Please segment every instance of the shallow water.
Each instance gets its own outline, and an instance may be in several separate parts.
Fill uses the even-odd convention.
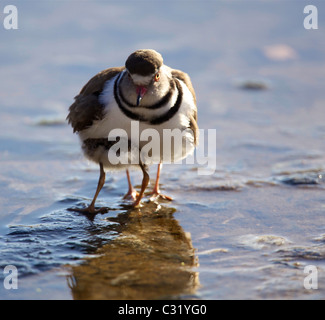
[[[77,5],[75,1],[32,1],[33,6],[18,2],[19,30],[0,30],[1,37],[6,44],[0,48],[0,117],[1,121],[0,138],[0,271],[8,264],[18,267],[18,290],[7,290],[0,284],[0,299],[153,299],[170,298],[193,299],[325,299],[325,197],[325,139],[324,108],[325,52],[323,16],[319,15],[319,30],[304,30],[303,23],[305,1],[254,1],[188,2],[185,9],[183,1],[161,3],[142,1],[138,3],[93,1]],[[198,95],[200,129],[215,129],[216,142],[207,139],[198,152],[209,151],[209,166],[205,163],[163,166],[161,190],[175,199],[171,202],[148,202],[147,196],[142,209],[131,209],[122,199],[127,187],[125,173],[108,174],[105,187],[100,194],[97,205],[109,207],[109,212],[90,218],[67,209],[89,203],[95,191],[99,171],[96,165],[87,163],[81,155],[77,138],[65,121],[68,107],[81,87],[92,75],[108,66],[121,65],[129,53],[140,47],[151,47],[163,53],[166,65],[186,70],[191,76]],[[318,271],[318,289],[304,289],[305,269],[308,265],[316,266]],[[134,171],[132,179],[138,187],[142,176]],[[316,1],[319,12],[325,11],[324,4]],[[198,175],[198,169],[203,169],[209,175]],[[152,187],[156,168],[151,168]],[[6,275],[0,272],[1,283]]]

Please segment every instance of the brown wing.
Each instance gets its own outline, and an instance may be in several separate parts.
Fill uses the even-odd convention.
[[[103,118],[103,110],[104,106],[99,102],[98,98],[103,89],[106,82],[111,79],[119,73],[123,71],[124,67],[116,67],[114,68],[110,68],[102,71],[89,80],[87,84],[82,88],[80,92],[75,98],[75,102],[71,105],[69,109],[69,113],[67,117],[68,122],[72,127],[74,132],[82,131],[92,125],[94,120],[98,120]]]
[[[171,72],[173,77],[174,77],[184,82],[190,91],[192,93],[195,104],[196,104],[196,97],[194,89],[192,85],[192,83],[188,74],[180,70],[173,69]]]
[[[193,97],[195,105],[196,105],[196,96],[192,83],[188,74],[180,70],[173,69],[172,72],[172,76],[182,81],[183,81],[190,91]],[[197,110],[196,108],[192,115],[189,116],[190,120],[190,129],[193,131],[194,135],[194,141],[196,146],[198,143],[198,135],[197,114]]]

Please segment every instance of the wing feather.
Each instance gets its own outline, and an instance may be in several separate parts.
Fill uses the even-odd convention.
[[[187,86],[193,97],[194,102],[196,106],[196,96],[192,83],[188,74],[180,70],[173,69],[171,72],[173,77],[174,77],[184,82],[186,86]],[[198,136],[197,113],[197,109],[195,106],[195,110],[193,110],[193,114],[189,115],[190,123],[190,128],[193,132],[195,145],[199,144],[198,143]]]
[[[102,119],[103,117],[104,106],[100,103],[98,98],[104,88],[105,83],[116,76],[119,73],[124,70],[124,67],[117,67],[113,68],[109,68],[100,72],[90,79],[87,83],[81,90],[79,94],[74,98],[75,100],[73,104],[69,108],[69,113],[67,117],[68,122],[72,127],[74,132],[78,132],[83,130],[89,127],[93,124],[93,121]]]

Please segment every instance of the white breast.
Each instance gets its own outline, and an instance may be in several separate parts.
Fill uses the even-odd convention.
[[[100,97],[101,103],[105,105],[105,117],[101,120],[94,121],[93,125],[79,133],[81,140],[85,140],[91,138],[107,138],[110,133],[113,129],[123,129],[127,133],[129,140],[145,138],[146,135],[150,134],[150,130],[155,129],[160,138],[156,143],[160,145],[158,149],[160,154],[152,154],[152,158],[147,161],[158,162],[170,158],[170,154],[166,154],[167,150],[164,150],[164,130],[171,130],[178,129],[183,130],[189,127],[189,115],[192,114],[196,107],[191,93],[185,84],[179,80],[181,86],[183,91],[182,103],[177,113],[172,118],[167,121],[157,125],[153,125],[147,122],[140,121],[137,126],[131,126],[132,119],[126,116],[120,109],[114,97],[114,84],[117,76],[107,82]],[[183,143],[187,142],[189,147],[185,153],[184,144],[175,151],[171,152],[174,161],[181,159],[194,150],[194,142],[193,135],[189,133],[184,133]],[[177,98],[178,92],[176,89],[170,101],[165,106],[155,110],[142,109],[143,114],[158,116],[168,111],[174,104]],[[140,141],[140,148],[148,143],[148,141]],[[134,127],[139,127],[139,132],[135,134]]]

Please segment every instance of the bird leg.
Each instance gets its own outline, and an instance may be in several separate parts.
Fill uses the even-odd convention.
[[[91,214],[102,213],[107,212],[107,208],[104,207],[96,209],[95,207],[95,203],[99,193],[104,185],[106,176],[105,172],[103,168],[103,164],[101,163],[99,163],[100,167],[100,174],[98,184],[95,195],[91,203],[88,207],[83,209],[75,208],[74,208],[70,210],[75,211],[83,213],[87,213]]]
[[[143,173],[143,177],[141,189],[139,194],[137,198],[133,204],[134,208],[135,207],[139,206],[141,200],[143,196],[145,190],[149,182],[149,175],[147,171],[148,169],[146,165],[143,165],[140,161],[140,167]]]
[[[127,168],[126,170],[128,185],[128,191],[123,198],[124,199],[129,199],[135,201],[137,198],[139,194],[132,185],[129,172]]]
[[[172,198],[166,195],[161,194],[160,191],[159,185],[160,173],[162,167],[162,163],[159,163],[158,165],[156,181],[154,188],[151,194],[151,198],[150,199],[152,200],[157,198],[160,197],[163,199],[167,200],[172,201]]]

